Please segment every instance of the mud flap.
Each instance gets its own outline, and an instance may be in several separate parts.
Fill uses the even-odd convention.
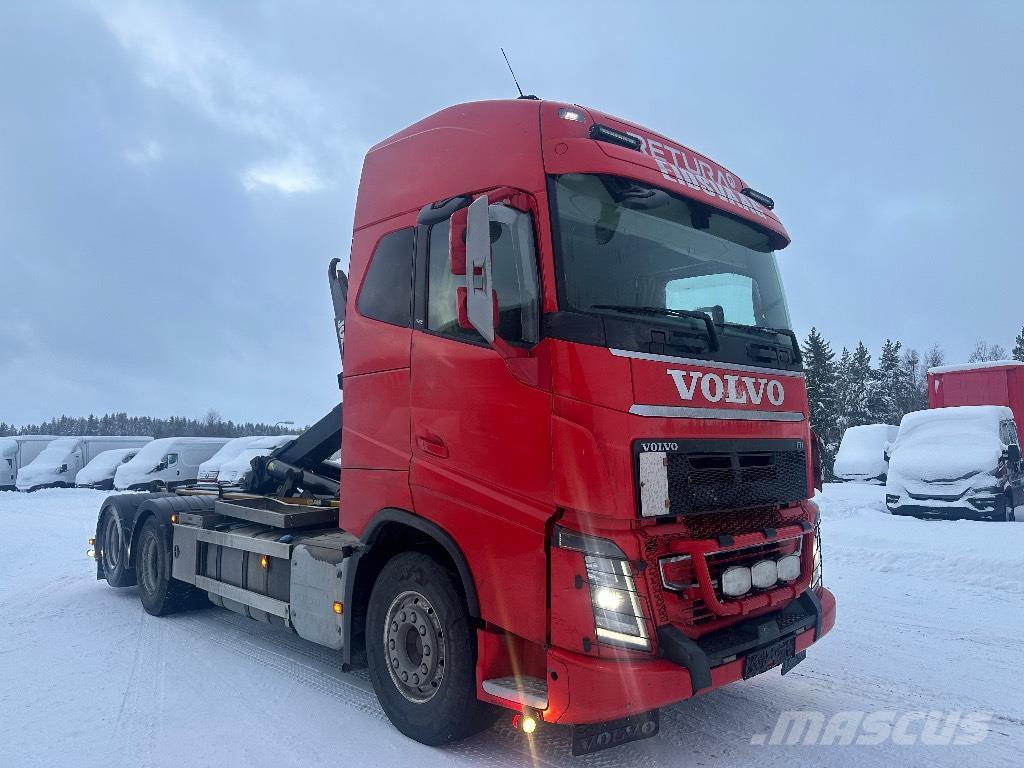
[[[572,726],[572,756],[589,754],[631,742],[656,736],[660,729],[660,719],[658,709],[653,711],[617,720],[602,723]]]

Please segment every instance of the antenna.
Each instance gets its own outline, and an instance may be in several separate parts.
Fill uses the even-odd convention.
[[[537,99],[537,97],[533,95],[524,95],[524,94],[520,86],[506,54],[503,48],[499,48],[504,58],[518,90],[520,99]]]

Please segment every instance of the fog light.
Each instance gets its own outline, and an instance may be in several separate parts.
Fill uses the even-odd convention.
[[[777,573],[779,580],[786,581],[793,581],[799,578],[801,569],[800,555],[795,554],[782,557],[777,563]]]
[[[738,597],[750,591],[752,584],[752,577],[750,568],[739,566],[733,566],[724,571],[721,578],[721,587],[724,594],[731,597]]]
[[[752,585],[758,588],[763,589],[772,587],[778,582],[778,570],[777,563],[772,560],[762,560],[750,568],[750,576]]]

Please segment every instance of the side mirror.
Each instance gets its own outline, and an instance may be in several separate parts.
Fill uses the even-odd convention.
[[[68,466],[65,462],[64,464],[62,464],[59,470],[59,473],[64,473],[68,471]]]
[[[487,342],[493,344],[495,336],[495,301],[492,278],[492,261],[490,235],[490,221],[487,196],[480,196],[467,208],[466,245],[466,312],[468,321],[481,335]]]
[[[1021,460],[1021,450],[1019,445],[1012,444],[1007,447],[1007,457],[1008,463],[1015,466],[1020,464]]]

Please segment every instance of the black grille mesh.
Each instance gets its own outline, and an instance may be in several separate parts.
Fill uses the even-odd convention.
[[[796,449],[767,451],[675,452],[667,454],[667,467],[670,514],[683,515],[716,510],[788,504],[808,497],[805,449]]]

